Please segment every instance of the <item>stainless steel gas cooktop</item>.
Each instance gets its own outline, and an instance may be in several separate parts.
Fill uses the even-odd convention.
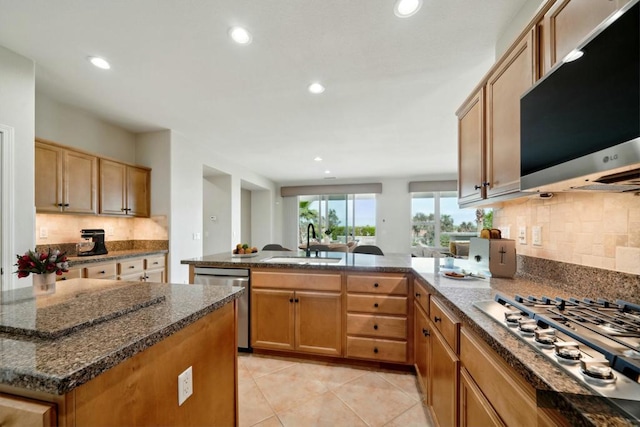
[[[517,295],[511,299],[497,293],[494,301],[481,301],[473,304],[566,372],[598,394],[605,397],[630,416],[640,422],[640,306],[623,301],[585,300],[528,296],[524,297]]]

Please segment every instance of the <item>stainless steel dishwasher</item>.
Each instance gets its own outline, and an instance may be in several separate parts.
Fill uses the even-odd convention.
[[[245,292],[238,300],[238,350],[244,352],[251,352],[250,341],[250,281],[249,270],[243,269],[211,268],[207,267],[195,267],[194,271],[195,275],[193,283],[198,284],[216,286],[239,286],[245,288]]]

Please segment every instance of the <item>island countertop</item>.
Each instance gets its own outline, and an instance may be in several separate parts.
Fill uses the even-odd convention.
[[[31,287],[2,292],[0,311],[0,384],[58,395],[65,394],[136,354],[141,352],[244,294],[244,288],[234,287],[129,282],[99,279],[71,279],[56,283],[56,293],[33,298]]]
[[[464,281],[452,280],[439,275],[439,258],[413,258],[408,255],[392,254],[381,256],[334,252],[320,254],[324,256],[341,258],[340,262],[328,264],[313,264],[271,263],[268,258],[304,256],[304,252],[263,251],[251,256],[233,256],[229,254],[217,254],[184,260],[182,264],[205,267],[234,268],[286,268],[362,272],[386,272],[411,273],[426,284],[430,293],[441,298],[446,305],[470,328],[475,332],[536,389],[541,403],[562,411],[573,425],[607,425],[624,426],[635,425],[632,421],[610,404],[607,399],[601,397],[559,369],[473,305],[476,301],[493,300],[498,292],[510,297],[516,294],[531,295],[543,295],[584,298],[592,295],[567,294],[563,289],[517,275],[514,279],[493,278]],[[456,264],[464,268],[465,260],[456,260]]]

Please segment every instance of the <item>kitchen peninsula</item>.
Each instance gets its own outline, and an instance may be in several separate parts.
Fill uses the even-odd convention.
[[[257,254],[242,257],[229,254],[218,254],[181,261],[190,266],[192,279],[194,267],[245,268],[251,270],[252,344],[256,353],[294,355],[332,360],[342,363],[367,363],[373,366],[416,367],[425,402],[440,425],[464,425],[469,419],[484,420],[495,425],[636,425],[637,421],[613,405],[611,400],[599,395],[556,366],[474,306],[475,302],[493,300],[496,294],[521,295],[585,296],[588,290],[580,293],[524,275],[511,279],[492,278],[463,281],[449,279],[439,274],[439,258],[414,258],[404,255],[379,256],[348,253],[320,253],[318,258],[304,258],[304,253],[264,251]],[[263,322],[280,322],[277,328],[264,328]],[[285,334],[270,333],[270,329],[292,331]]]
[[[55,293],[33,298],[31,287],[3,292],[0,319],[0,424],[5,425],[56,425],[63,426],[86,425],[237,425],[237,377],[235,301],[244,291],[235,287],[211,287],[87,279],[72,279],[56,283]],[[178,406],[178,375],[192,367],[193,394]]]

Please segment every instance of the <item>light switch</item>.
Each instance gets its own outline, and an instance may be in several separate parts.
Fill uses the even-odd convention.
[[[519,244],[526,245],[527,243],[527,237],[526,239],[527,231],[526,226],[520,226],[518,230],[518,240]]]
[[[540,226],[533,226],[532,229],[532,244],[536,246],[542,246],[542,227]]]

